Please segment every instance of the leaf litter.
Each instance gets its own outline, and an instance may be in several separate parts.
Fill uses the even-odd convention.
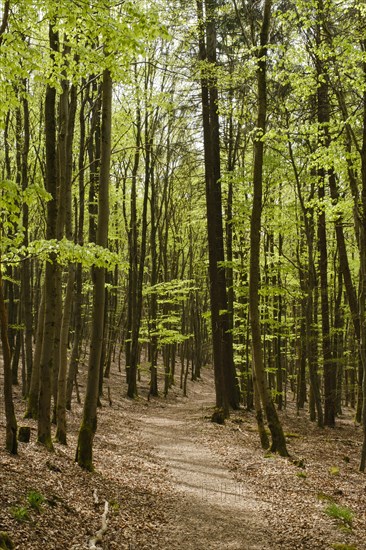
[[[76,444],[82,409],[76,402],[68,416],[68,446],[56,444],[53,454],[36,443],[36,421],[19,421],[31,427],[31,443],[19,443],[19,455],[15,458],[4,451],[5,421],[2,407],[0,415],[0,531],[8,532],[18,550],[79,550],[89,548],[89,541],[95,540],[96,548],[130,550],[298,550],[325,550],[349,546],[361,550],[366,550],[366,476],[357,471],[362,437],[360,427],[354,425],[351,410],[345,410],[335,429],[319,429],[308,420],[306,410],[297,414],[293,403],[288,401],[286,410],[280,413],[292,458],[285,459],[264,452],[260,449],[254,414],[243,410],[234,413],[223,427],[210,422],[214,399],[212,370],[204,369],[202,379],[189,385],[187,398],[174,386],[168,396],[147,400],[148,384],[147,376],[142,376],[139,399],[133,401],[125,398],[124,374],[113,369],[110,382],[112,406],[105,397],[98,412],[98,428],[94,443],[94,473],[82,471],[74,461]],[[352,525],[345,525],[324,513],[330,502],[352,511]],[[30,491],[36,491],[43,499],[39,511],[26,505]],[[18,420],[24,415],[24,402],[17,387],[15,397]],[[99,541],[94,538],[101,529],[105,502],[109,504],[106,526]],[[25,507],[29,519],[17,520],[15,510]],[[83,371],[80,384],[86,383]]]

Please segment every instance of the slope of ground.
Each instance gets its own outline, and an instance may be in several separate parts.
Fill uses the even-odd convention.
[[[366,549],[366,477],[357,471],[362,432],[352,424],[350,412],[343,416],[334,430],[319,430],[308,421],[305,412],[296,417],[290,403],[282,417],[288,436],[290,452],[295,461],[264,454],[260,449],[253,414],[244,411],[237,413],[223,427],[209,422],[214,400],[212,372],[205,370],[201,381],[189,385],[188,398],[183,397],[180,389],[174,388],[168,398],[146,399],[147,378],[143,376],[139,400],[126,400],[123,373],[113,372],[110,382],[111,406],[104,400],[100,410],[94,453],[96,472],[83,472],[73,461],[82,406],[75,404],[68,416],[68,447],[56,445],[52,454],[36,444],[36,423],[27,420],[18,423],[31,426],[31,443],[19,445],[19,457],[12,457],[3,450],[5,430],[2,405],[0,412],[0,531],[8,532],[19,550],[76,550],[89,548],[89,541],[100,527],[105,500],[109,502],[108,528],[99,547],[106,549],[208,550],[215,549],[250,550],[279,550],[348,548]],[[331,503],[353,512],[353,518],[332,519],[325,512]],[[38,512],[29,502],[31,490],[45,498]],[[18,420],[23,416],[24,404],[17,392],[16,401]]]

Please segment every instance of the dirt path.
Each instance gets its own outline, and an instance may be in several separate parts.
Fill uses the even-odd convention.
[[[202,416],[206,406],[212,405],[213,397],[212,393],[198,394],[188,401],[182,399],[175,404],[168,405],[141,419],[141,437],[155,449],[157,456],[166,464],[173,479],[169,516],[170,520],[166,535],[167,545],[163,549],[182,548],[189,550],[233,549],[238,550],[264,550],[273,548],[269,531],[265,519],[270,507],[255,495],[248,485],[235,481],[231,472],[223,465],[220,456],[206,445],[202,436]]]
[[[320,430],[309,420],[306,410],[297,415],[292,403],[281,413],[292,457],[302,459],[297,463],[261,451],[254,414],[244,410],[232,415],[224,427],[210,422],[214,398],[213,373],[207,368],[201,381],[189,383],[187,399],[176,386],[167,396],[147,401],[148,377],[146,373],[140,384],[140,397],[133,401],[125,397],[125,376],[115,369],[111,381],[112,404],[105,397],[98,413],[98,428],[94,443],[95,473],[81,471],[74,460],[82,407],[75,402],[68,416],[68,447],[55,444],[55,452],[51,453],[36,444],[37,425],[33,419],[26,422],[31,428],[31,444],[20,443],[18,457],[9,456],[0,445],[0,530],[10,534],[16,550],[86,550],[90,539],[100,528],[105,499],[109,504],[108,528],[100,547],[104,550],[254,550],[366,550],[366,478],[358,470],[360,447],[360,430],[352,421],[353,410],[345,410],[335,429]],[[353,518],[346,522],[329,515],[326,509],[331,505],[346,508]],[[40,512],[31,508],[28,502],[30,490],[38,492],[44,499]],[[24,403],[20,389],[16,388],[17,418],[24,416]],[[0,414],[0,435],[5,433],[4,417]],[[29,518],[18,519],[16,514],[25,510]],[[86,385],[84,371],[80,389]],[[95,503],[95,490],[100,503]]]

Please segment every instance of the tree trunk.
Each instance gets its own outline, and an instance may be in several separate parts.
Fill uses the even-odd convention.
[[[40,366],[40,383],[38,417],[38,442],[43,444],[51,450],[53,447],[51,436],[51,420],[50,416],[51,408],[52,379],[55,326],[56,294],[55,281],[57,268],[55,254],[50,254],[50,261],[46,261],[44,289],[45,305],[43,339]],[[46,88],[45,111],[46,161],[46,188],[51,197],[47,204],[47,223],[46,236],[48,240],[56,239],[57,201],[56,145],[56,90],[49,83]],[[51,23],[49,29],[50,46],[53,53],[57,53],[58,45],[58,36]]]
[[[362,173],[362,219],[360,235],[360,293],[359,300],[360,322],[360,351],[363,363],[362,394],[363,396],[362,411],[363,444],[361,454],[360,471],[365,471],[366,465],[366,366],[365,362],[366,352],[366,315],[365,311],[366,293],[366,90],[363,91],[363,131],[361,175]],[[364,60],[363,65],[363,70],[364,82],[366,82],[366,63]],[[364,55],[366,51],[366,40],[363,40],[361,45]]]
[[[92,333],[88,369],[88,378],[81,426],[79,432],[76,455],[76,460],[81,467],[91,471],[93,467],[93,441],[97,426],[97,409],[101,353],[103,340],[105,295],[105,268],[95,267],[93,271],[94,284]],[[109,199],[109,181],[111,150],[111,122],[112,100],[112,81],[109,69],[104,69],[103,73],[102,96],[101,158],[99,183],[98,206],[97,244],[106,248],[108,243]]]
[[[76,267],[75,282],[74,311],[74,331],[75,329],[73,344],[67,377],[66,388],[66,406],[67,410],[71,410],[71,404],[73,384],[76,379],[81,348],[82,332],[82,266],[79,262]],[[79,174],[78,180],[79,196],[79,210],[78,223],[75,223],[75,241],[82,247],[84,243],[85,197],[84,164],[85,144],[85,109],[87,98],[82,95],[81,104],[79,115],[79,124],[80,132],[78,164]],[[83,94],[83,89],[80,93]]]
[[[329,318],[330,314],[328,292],[327,242],[325,206],[325,186],[327,177],[331,180],[335,177],[332,169],[327,171],[322,166],[318,170],[318,197],[319,201],[318,228],[319,269],[320,281],[321,311],[323,362],[324,378],[324,425],[334,428],[335,422],[336,378],[336,367],[333,362],[333,357],[331,345],[330,326]],[[317,55],[316,60],[316,67],[318,80],[317,95],[317,113],[319,146],[328,148],[330,144],[329,130],[330,116],[330,109],[328,93],[327,70],[323,61]],[[324,11],[323,0],[318,0],[317,6],[319,19],[317,27],[317,46],[321,46],[323,42],[324,22],[323,23]]]
[[[31,375],[30,384],[27,407],[25,418],[29,418],[38,419],[38,414],[39,386],[40,384],[40,364],[43,340],[44,320],[45,305],[44,292],[42,292],[37,321],[36,341],[33,362],[32,374]]]
[[[216,407],[226,418],[229,414],[229,406],[235,409],[239,407],[240,396],[233,359],[232,333],[230,329],[230,319],[228,311],[228,304],[225,269],[222,264],[225,260],[224,253],[224,240],[222,216],[221,180],[220,157],[219,122],[217,105],[218,95],[216,77],[209,78],[201,77],[202,116],[203,122],[207,220],[209,255],[209,268],[210,302],[216,399]],[[197,13],[200,24],[199,51],[200,60],[209,62],[214,69],[216,65],[216,56],[215,1],[206,0],[205,7],[207,20],[204,28],[203,21],[203,9],[202,2],[197,0]]]
[[[3,352],[4,376],[4,400],[6,424],[6,449],[13,454],[17,454],[17,425],[13,402],[12,391],[11,353],[8,337],[8,323],[6,307],[4,298],[1,268],[0,270],[0,314],[1,336],[1,340]]]
[[[250,231],[250,260],[249,303],[253,353],[254,368],[257,386],[261,401],[265,412],[272,438],[271,451],[277,452],[282,456],[288,456],[283,430],[271,397],[268,387],[264,368],[261,336],[259,307],[260,255],[260,238],[262,203],[263,171],[263,143],[262,138],[265,132],[266,124],[267,102],[266,69],[267,43],[268,43],[271,12],[271,0],[265,0],[263,18],[260,36],[260,47],[257,60],[258,100],[257,135],[254,142],[253,196],[253,202]]]

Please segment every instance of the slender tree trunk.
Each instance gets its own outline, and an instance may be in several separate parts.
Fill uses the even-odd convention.
[[[365,310],[366,296],[366,88],[363,94],[363,130],[362,153],[362,163],[361,167],[362,179],[362,219],[360,235],[360,267],[361,265],[359,307],[360,315],[360,351],[363,363],[362,392],[363,397],[362,410],[363,443],[361,455],[360,471],[365,471],[366,465],[366,365],[364,362],[366,355],[366,314]],[[363,71],[364,81],[366,84],[366,62],[363,62]],[[361,45],[364,55],[366,51],[366,40],[363,40]]]
[[[30,271],[30,260],[26,257],[20,266],[21,291],[20,300],[21,311],[20,311],[22,322],[25,328],[25,347],[26,379],[25,396],[29,393],[32,369],[32,357],[33,353],[32,346],[33,322],[31,282]],[[21,115],[19,107],[19,124],[16,125],[17,129],[17,143],[19,143],[19,152],[18,169],[20,176],[22,191],[24,192],[28,186],[28,160],[30,136],[29,107],[27,96],[23,96],[22,102],[23,123],[21,123]],[[22,209],[22,220],[24,235],[23,245],[28,248],[29,240],[29,208],[27,203],[23,200]],[[25,92],[27,87],[27,81],[23,80],[21,89]]]
[[[76,378],[81,349],[82,331],[82,266],[79,262],[76,267],[75,282],[74,311],[74,331],[75,329],[73,344],[67,377],[66,388],[66,407],[69,411],[71,407],[72,391],[74,382]],[[80,135],[78,164],[79,174],[78,180],[79,194],[79,210],[78,223],[75,223],[75,240],[81,247],[84,244],[85,198],[84,164],[85,146],[85,109],[87,98],[82,96],[79,118]]]
[[[229,413],[229,406],[235,409],[239,407],[240,395],[235,373],[233,358],[232,335],[228,310],[228,304],[225,269],[220,263],[224,262],[224,242],[222,212],[219,124],[217,105],[218,101],[218,93],[216,79],[214,75],[210,80],[202,76],[201,83],[202,111],[203,124],[207,219],[209,254],[210,303],[213,349],[213,357],[215,377],[216,403],[217,410],[214,415],[213,420],[222,421],[221,416],[227,417]],[[197,0],[197,12],[200,25],[199,50],[200,60],[209,62],[214,69],[216,65],[216,56],[215,1],[207,0],[205,6],[207,20],[204,28],[203,21],[204,16],[202,2]]]
[[[67,372],[67,355],[69,335],[69,330],[74,289],[75,271],[75,266],[70,264],[67,284],[61,328],[60,341],[60,359],[58,376],[57,397],[56,419],[57,423],[56,440],[62,444],[66,444],[66,402]]]
[[[66,384],[66,409],[71,410],[72,393],[74,382],[76,379],[81,350],[82,332],[82,267],[80,263],[76,267],[75,281],[76,279],[75,288],[74,312],[75,318],[75,329],[74,338]]]
[[[253,200],[250,231],[250,269],[249,292],[249,303],[254,367],[256,382],[261,401],[265,412],[272,438],[271,451],[277,452],[282,456],[288,456],[283,430],[271,397],[267,384],[263,360],[263,355],[261,337],[259,305],[260,257],[260,238],[262,203],[263,169],[263,156],[264,150],[262,138],[265,132],[266,124],[267,102],[266,65],[267,47],[271,14],[271,0],[265,0],[263,18],[260,36],[260,48],[258,54],[258,67],[257,71],[258,87],[258,105],[257,134],[254,144]]]
[[[150,360],[150,386],[149,393],[154,396],[158,396],[157,364],[158,354],[157,323],[157,317],[158,309],[157,296],[156,292],[152,292],[150,299],[150,309],[149,313],[150,317],[150,324],[149,328],[150,334],[149,350]],[[157,245],[157,241],[156,237],[157,233],[157,218],[156,214],[157,208],[157,188],[154,174],[152,174],[151,181],[150,212],[150,242],[151,264],[151,276],[150,283],[153,288],[158,283],[158,268]],[[169,383],[165,383],[165,387],[166,393],[168,390]]]
[[[6,307],[4,298],[2,278],[1,267],[0,269],[0,313],[1,339],[3,354],[4,376],[4,398],[6,427],[6,449],[13,454],[17,454],[17,425],[13,402],[12,391],[11,353],[8,337],[8,323]]]
[[[334,176],[333,169],[328,172],[321,166],[318,170],[318,197],[320,205],[320,211],[318,215],[318,237],[321,313],[324,380],[324,425],[334,427],[335,421],[336,379],[336,367],[333,360],[330,331],[330,315],[328,291],[327,240],[325,205],[325,187],[327,176],[331,181]],[[328,93],[327,69],[322,60],[316,56],[316,66],[318,79],[317,96],[317,119],[319,127],[319,146],[328,148],[330,144],[329,130],[330,116],[330,109]],[[324,13],[323,0],[318,0],[317,4],[319,21],[317,27],[317,46],[321,46],[323,42],[324,25],[323,21]]]
[[[133,337],[136,332],[137,314],[138,261],[138,240],[137,217],[137,177],[140,163],[141,133],[141,109],[139,103],[136,112],[136,132],[135,151],[132,172],[131,187],[130,210],[130,220],[128,230],[129,260],[128,289],[127,333],[126,352],[126,377],[128,385],[128,396],[132,398],[136,396],[137,392],[137,386],[136,382],[137,376],[137,359],[134,355],[133,351],[137,349],[135,344],[133,349]]]
[[[32,361],[33,366],[32,371],[28,398],[27,409],[25,414],[25,418],[29,418],[38,419],[38,413],[39,390],[40,382],[40,364],[43,339],[44,321],[45,305],[44,292],[42,292],[37,321],[36,341],[33,362]]]
[[[43,339],[40,366],[40,383],[38,417],[38,442],[44,444],[49,450],[53,448],[51,436],[51,420],[50,416],[51,410],[52,379],[55,326],[56,296],[55,280],[56,276],[56,259],[53,253],[46,263],[44,289],[45,307]],[[47,222],[46,237],[50,240],[56,238],[57,202],[56,144],[56,90],[49,83],[46,90],[45,109],[46,160],[46,188],[51,197],[47,204]],[[51,22],[49,30],[50,49],[55,53],[58,49],[58,37]]]
[[[335,274],[338,273],[338,277],[335,280],[334,314],[334,326],[333,347],[335,354],[335,358],[337,362],[336,400],[336,415],[342,414],[342,393],[344,373],[344,355],[343,351],[344,329],[344,318],[342,305],[343,289],[343,281],[341,268],[334,267]]]
[[[60,241],[64,235],[70,242],[72,239],[71,187],[72,169],[72,148],[77,97],[75,85],[69,91],[69,83],[65,77],[62,81],[62,92],[59,104],[59,130],[58,153],[59,203],[58,216],[58,233],[57,237]],[[59,343],[55,350],[58,355],[55,362],[58,366],[54,373],[55,399],[55,420],[57,425],[56,438],[59,443],[66,444],[66,389],[67,355],[69,336],[69,329],[73,295],[75,274],[75,265],[70,265],[68,270],[67,285],[62,314],[60,310],[59,335]],[[62,308],[62,290],[60,286],[60,305]],[[66,47],[63,54],[70,53]]]
[[[83,416],[78,438],[76,460],[81,467],[88,470],[93,470],[93,441],[97,426],[97,408],[99,384],[100,364],[104,330],[105,274],[105,268],[95,267],[93,271],[94,286],[92,335],[88,368],[88,377],[83,412]],[[112,100],[112,81],[109,69],[103,70],[102,98],[101,156],[99,186],[98,209],[97,244],[106,248],[108,244],[109,198],[109,181],[111,150],[111,122]]]

